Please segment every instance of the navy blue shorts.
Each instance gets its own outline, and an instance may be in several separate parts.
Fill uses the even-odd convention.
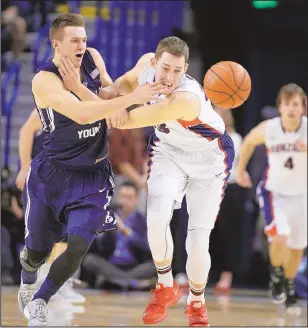
[[[108,159],[100,167],[93,170],[85,170],[75,171],[60,167],[56,167],[41,152],[32,162],[28,174],[23,194],[25,217],[25,242],[27,247],[34,250],[43,251],[52,249],[54,243],[61,241],[64,237],[71,233],[80,235],[91,242],[99,232],[116,230],[116,221],[113,213],[109,206],[114,193],[114,182],[112,170]]]

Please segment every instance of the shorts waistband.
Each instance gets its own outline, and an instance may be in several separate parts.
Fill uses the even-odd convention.
[[[94,171],[101,168],[105,167],[108,162],[107,156],[106,156],[99,161],[98,163],[91,165],[70,165],[64,164],[54,159],[52,159],[48,157],[42,152],[40,155],[46,160],[50,162],[55,168],[59,169],[63,170],[62,169],[66,170],[79,172],[82,171]]]

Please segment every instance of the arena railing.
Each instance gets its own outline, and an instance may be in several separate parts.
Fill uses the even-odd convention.
[[[49,59],[52,55],[52,50],[49,39],[49,32],[50,22],[48,22],[49,23],[45,24],[40,31],[33,47],[33,72],[35,73],[39,67]]]
[[[4,146],[3,163],[4,167],[8,167],[9,163],[10,149],[9,145],[10,141],[11,125],[11,120],[13,108],[16,102],[19,93],[20,77],[20,61],[15,61],[10,65],[1,85],[1,99],[2,115],[5,119],[5,127]]]

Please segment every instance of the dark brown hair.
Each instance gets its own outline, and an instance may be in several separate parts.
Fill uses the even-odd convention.
[[[303,108],[304,106],[305,112],[307,109],[307,96],[303,89],[298,85],[294,83],[290,83],[281,87],[281,89],[279,90],[276,102],[277,107],[279,107],[281,103],[282,99],[289,100],[293,97],[297,95],[298,95],[301,97]]]
[[[66,27],[66,26],[70,26],[85,27],[84,19],[83,18],[80,14],[70,13],[65,13],[67,14],[62,14],[55,18],[51,24],[49,31],[49,35],[50,41],[55,38],[58,31]]]
[[[174,36],[170,36],[172,37],[167,37],[161,40],[158,44],[155,54],[156,59],[160,58],[164,52],[166,52],[175,56],[178,57],[184,56],[185,58],[185,62],[186,64],[189,58],[189,49],[187,43],[179,38]]]

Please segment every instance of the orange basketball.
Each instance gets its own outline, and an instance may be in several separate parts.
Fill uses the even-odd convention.
[[[204,89],[206,96],[210,99],[211,103],[220,108],[225,109],[232,109],[238,107],[244,103],[249,96],[251,89],[251,80],[249,75],[245,68],[236,62],[228,61],[222,61],[212,66],[207,72],[204,78]]]

